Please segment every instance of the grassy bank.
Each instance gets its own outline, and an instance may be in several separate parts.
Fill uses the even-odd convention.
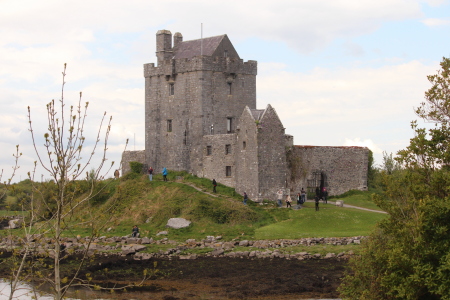
[[[386,215],[353,209],[349,209],[321,203],[319,212],[315,212],[313,203],[306,203],[302,209],[294,210],[276,207],[275,203],[268,201],[262,205],[249,201],[247,206],[242,204],[242,196],[236,193],[234,189],[219,184],[216,194],[212,194],[212,185],[210,180],[193,176],[184,172],[169,172],[169,182],[163,182],[161,174],[155,176],[151,183],[146,175],[128,174],[118,180],[110,180],[103,182],[108,186],[88,204],[81,207],[74,213],[73,218],[63,236],[85,236],[91,234],[91,227],[87,223],[80,224],[86,220],[88,215],[96,216],[106,222],[104,227],[100,229],[99,234],[107,236],[122,236],[130,234],[133,224],[139,225],[142,236],[155,237],[158,232],[168,230],[165,226],[169,218],[182,217],[192,221],[192,225],[187,228],[176,230],[171,229],[166,237],[173,240],[182,241],[192,238],[202,239],[209,235],[222,236],[224,240],[239,239],[293,239],[305,237],[339,237],[369,235],[374,225]],[[370,192],[352,192],[330,200],[342,199],[347,204],[374,209],[378,209],[372,201]],[[114,210],[106,212],[105,208],[114,203]],[[9,212],[1,211],[0,215],[7,215]],[[13,231],[20,235],[21,231]]]

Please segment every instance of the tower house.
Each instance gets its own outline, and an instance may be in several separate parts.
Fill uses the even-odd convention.
[[[181,33],[174,33],[172,47],[172,33],[167,30],[159,30],[156,35],[156,47],[157,65],[150,63],[144,65],[145,89],[145,108],[146,144],[145,155],[147,164],[159,171],[164,167],[174,170],[186,170],[200,176],[204,174],[203,157],[208,145],[205,144],[204,136],[235,134],[238,119],[245,107],[256,108],[256,85],[257,61],[244,62],[239,56],[227,35],[223,35],[188,41],[184,41]]]

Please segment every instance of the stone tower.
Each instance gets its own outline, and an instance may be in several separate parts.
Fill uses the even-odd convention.
[[[144,64],[145,90],[145,108],[146,146],[145,153],[147,164],[152,167],[158,172],[164,167],[173,170],[186,170],[200,176],[203,171],[203,158],[205,150],[204,135],[231,134],[235,132],[238,119],[245,107],[256,108],[256,83],[257,65],[256,61],[243,62],[226,35],[217,36],[184,42],[181,33],[175,33],[172,47],[172,33],[167,30],[159,30],[156,35],[156,45],[157,67],[154,63]]]

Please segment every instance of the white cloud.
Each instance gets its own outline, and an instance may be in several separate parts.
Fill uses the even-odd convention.
[[[360,138],[356,138],[352,139],[346,138],[344,142],[343,146],[356,146],[365,147],[369,148],[373,152],[377,154],[382,154],[383,150],[374,143],[371,139],[367,139],[361,140]]]
[[[450,25],[450,20],[448,19],[429,18],[421,20],[421,22],[427,26],[431,27],[435,27],[444,26]]]

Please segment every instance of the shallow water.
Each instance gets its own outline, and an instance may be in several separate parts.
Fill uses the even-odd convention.
[[[42,292],[34,291],[31,285],[25,283],[21,283],[14,294],[13,300],[54,300],[54,297],[46,294]],[[112,300],[119,299],[116,297],[105,297],[105,292],[94,291],[87,289],[77,290],[72,290],[69,294],[67,300]],[[9,299],[10,293],[10,284],[6,281],[0,279],[0,300]],[[148,292],[139,292],[138,298],[131,298],[126,295],[129,293],[120,293],[120,299],[138,300],[143,299],[152,299],[152,293]],[[341,299],[300,299],[303,300],[343,300]],[[133,293],[134,295],[137,293]]]

